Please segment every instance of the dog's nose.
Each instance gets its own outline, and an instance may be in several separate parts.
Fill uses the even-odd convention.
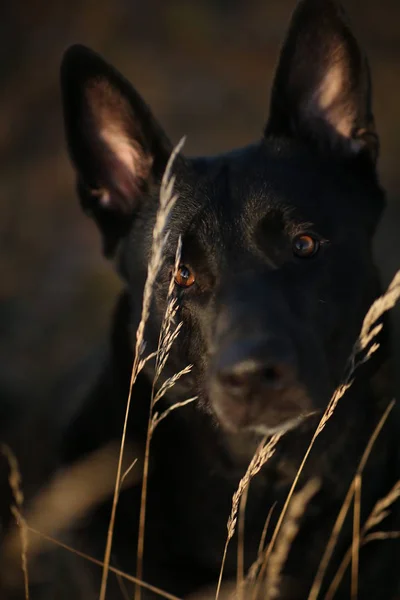
[[[216,373],[219,384],[227,392],[236,396],[246,396],[254,392],[273,390],[278,391],[290,386],[296,378],[297,372],[295,356],[291,347],[286,342],[270,340],[266,341],[254,341],[242,342],[231,347],[221,355],[217,365]]]
[[[219,381],[227,390],[229,389],[232,393],[239,394],[250,391],[254,386],[279,390],[286,388],[294,379],[294,369],[291,365],[280,362],[270,363],[271,362],[262,363],[252,360],[245,360],[247,361],[237,363],[228,368],[220,370],[218,374]]]

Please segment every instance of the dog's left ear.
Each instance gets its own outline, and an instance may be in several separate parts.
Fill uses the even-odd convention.
[[[161,178],[172,149],[171,144],[142,98],[125,78],[99,55],[84,46],[76,45],[68,49],[64,56],[61,68],[61,82],[66,136],[70,155],[77,174],[78,188],[83,208],[96,222],[102,234],[104,251],[107,256],[112,256],[119,241],[129,229],[132,220],[152,183]]]
[[[295,10],[281,54],[273,86],[269,120],[264,134],[289,136],[317,144],[319,149],[345,156],[364,154],[375,163],[378,152],[378,139],[375,132],[371,104],[371,94],[370,77],[367,62],[346,20],[343,10],[335,0],[301,0]]]

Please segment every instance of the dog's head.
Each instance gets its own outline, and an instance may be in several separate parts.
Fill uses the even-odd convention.
[[[178,199],[169,222],[170,232],[165,260],[154,293],[154,305],[146,337],[155,344],[165,306],[168,285],[178,237],[182,236],[182,261],[175,279],[183,328],[171,354],[170,367],[177,370],[192,363],[195,391],[221,424],[232,430],[249,430],[266,433],[293,427],[310,414],[324,408],[339,379],[366,310],[377,293],[377,279],[371,253],[371,240],[384,203],[374,168],[378,147],[371,107],[368,66],[337,4],[330,0],[303,0],[297,7],[280,57],[272,93],[269,120],[258,143],[219,157],[189,159],[180,154],[174,164]],[[101,231],[106,256],[118,256],[119,267],[136,301],[137,320],[150,251],[152,230],[159,201],[160,181],[173,147],[139,95],[121,75],[91,50],[75,46],[66,53],[62,67],[62,85],[68,146],[78,177],[78,187],[84,209],[94,217]]]

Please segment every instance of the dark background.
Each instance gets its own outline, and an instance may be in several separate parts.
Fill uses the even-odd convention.
[[[58,73],[62,53],[68,45],[77,41],[95,48],[124,73],[144,96],[174,142],[187,133],[187,153],[212,153],[248,143],[258,137],[266,120],[273,69],[295,0],[108,0],[31,1],[2,3],[0,31],[0,389],[5,393],[45,395],[59,375],[89,354],[106,332],[119,282],[101,255],[99,238],[93,224],[81,214],[74,191],[74,179],[64,146]],[[379,234],[377,255],[386,283],[399,265],[400,249],[397,233],[400,221],[400,0],[347,0],[345,4],[356,32],[369,56],[373,74],[376,120],[382,143],[380,173],[388,192],[389,208]]]

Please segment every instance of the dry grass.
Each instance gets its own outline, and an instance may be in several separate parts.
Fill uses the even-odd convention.
[[[171,175],[173,163],[177,155],[180,151],[185,141],[183,138],[172,153],[167,165],[162,181],[160,195],[159,206],[153,231],[153,237],[150,257],[144,290],[141,319],[136,334],[136,340],[133,365],[132,366],[130,385],[121,440],[120,453],[115,484],[114,494],[104,559],[104,565],[99,600],[105,600],[108,572],[110,562],[113,533],[115,525],[115,519],[122,476],[122,466],[128,421],[132,396],[132,390],[141,369],[144,365],[143,353],[145,348],[144,331],[149,317],[154,285],[163,262],[164,251],[168,238],[167,226],[169,217],[177,198],[173,193],[174,179]],[[138,578],[141,579],[144,537],[144,510],[142,506],[140,516],[137,570]],[[143,485],[146,490],[148,471],[148,443],[146,447],[144,462]],[[140,588],[137,588],[136,598],[140,598]]]
[[[274,434],[267,443],[265,438],[261,443],[255,453],[243,477],[240,481],[237,491],[233,494],[231,512],[228,519],[227,526],[227,537],[224,549],[215,599],[218,600],[220,592],[228,547],[230,541],[235,533],[239,506],[240,501],[243,495],[248,488],[253,477],[258,474],[261,469],[275,452],[275,448],[282,434]]]
[[[357,600],[358,594],[359,555],[360,545],[361,510],[361,495],[362,475],[358,472],[354,479],[354,500],[353,523],[352,561],[351,584],[351,600]]]
[[[20,543],[20,550],[19,554],[21,561],[21,566],[23,575],[24,585],[25,600],[29,600],[30,595],[29,590],[28,561],[27,557],[28,551],[28,542],[27,525],[22,513],[24,498],[21,485],[22,480],[16,457],[10,448],[6,444],[1,444],[1,450],[8,462],[10,471],[9,480],[10,487],[12,492],[15,504],[11,507],[11,511],[15,519],[18,532],[18,540]]]
[[[122,435],[118,455],[115,448],[106,447],[84,459],[64,472],[57,473],[53,479],[35,499],[29,511],[29,527],[25,524],[21,512],[23,496],[20,487],[19,471],[10,450],[7,455],[10,465],[10,483],[17,503],[12,509],[18,524],[19,541],[13,528],[2,544],[2,554],[7,557],[7,566],[11,565],[18,554],[22,559],[27,591],[27,530],[37,534],[31,549],[32,557],[43,549],[43,541],[47,540],[62,546],[86,558],[91,559],[55,539],[54,535],[72,525],[98,503],[109,496],[114,488],[112,508],[103,563],[90,559],[103,568],[99,599],[105,599],[109,570],[136,583],[136,597],[140,599],[141,587],[145,587],[169,598],[176,598],[144,583],[141,577],[143,556],[145,512],[150,444],[151,437],[157,425],[173,411],[194,401],[196,397],[177,403],[161,413],[153,412],[153,408],[181,377],[190,372],[190,365],[166,380],[157,391],[156,385],[168,359],[171,348],[179,333],[182,323],[174,324],[178,306],[177,300],[173,297],[174,287],[174,276],[180,262],[181,244],[179,239],[175,262],[175,268],[172,274],[167,297],[167,309],[162,323],[157,351],[145,356],[145,328],[150,312],[154,284],[163,262],[164,251],[168,237],[167,227],[169,216],[177,198],[173,193],[174,178],[171,174],[173,163],[184,142],[183,138],[172,153],[162,180],[159,207],[153,232],[153,241],[144,292],[141,318],[136,334],[135,351]],[[110,566],[111,551],[117,504],[122,487],[141,480],[132,472],[139,458],[131,453],[126,454],[126,433],[131,401],[132,389],[138,375],[148,361],[156,358],[156,368],[152,392],[147,441],[144,457],[139,457],[143,466],[143,477],[138,549],[137,577],[133,578]],[[11,584],[12,568],[7,575]],[[115,476],[115,463],[118,471]]]
[[[167,361],[172,347],[180,332],[182,326],[182,322],[176,323],[176,317],[179,306],[175,293],[174,279],[180,265],[182,244],[179,237],[175,256],[174,267],[170,276],[170,281],[166,300],[167,306],[161,326],[156,354],[155,371],[152,386],[145,449],[145,454],[139,520],[139,531],[138,538],[136,574],[142,580],[143,567],[146,509],[148,479],[151,441],[155,427],[173,411],[194,401],[198,397],[193,397],[175,404],[164,411],[161,415],[154,411],[154,407],[183,375],[190,373],[192,366],[188,365],[178,373],[165,380],[157,391],[157,385]],[[168,215],[178,197],[173,194],[174,179],[171,175],[173,163],[184,142],[183,138],[171,155],[161,184],[160,195],[160,212],[165,204],[168,208]],[[156,256],[157,273],[163,261],[163,252],[159,253],[153,245],[152,254]],[[135,600],[141,600],[141,588],[139,584],[135,590]],[[158,243],[155,235],[152,244]],[[143,303],[145,304],[146,286]],[[168,232],[163,239],[167,240]],[[164,228],[167,221],[165,219]]]
[[[136,343],[128,397],[123,428],[113,501],[104,559],[104,565],[99,600],[105,600],[107,584],[107,580],[110,561],[115,520],[122,476],[122,464],[126,439],[126,434],[132,396],[132,390],[141,368],[144,364],[142,357],[145,349],[144,336],[144,330],[149,316],[153,289],[155,281],[162,263],[163,252],[169,235],[165,231],[170,212],[176,200],[176,196],[160,197],[160,203],[153,232],[153,238],[152,249],[144,291],[141,319],[136,334]]]
[[[364,319],[360,334],[355,343],[350,357],[343,382],[335,391],[315,431],[292,484],[265,554],[264,562],[259,574],[260,579],[264,574],[270,557],[294,492],[317,437],[321,434],[326,424],[333,414],[339,401],[352,384],[357,368],[366,362],[380,346],[378,342],[371,344],[381,330],[383,325],[377,324],[377,320],[387,311],[393,308],[400,296],[400,271],[398,271],[393,279],[386,292],[373,303]],[[309,600],[313,600],[318,597],[310,595]]]
[[[364,526],[363,531],[363,535],[364,535],[383,521],[390,513],[389,509],[394,502],[400,497],[400,480],[394,486],[390,492],[382,499],[377,502],[369,517]]]
[[[245,538],[245,524],[246,508],[249,488],[247,486],[240,500],[239,506],[238,523],[238,533],[237,556],[237,596],[238,600],[243,600],[244,585],[245,579]]]
[[[57,472],[50,481],[39,493],[28,507],[24,522],[27,530],[41,531],[42,536],[55,536],[68,529],[87,514],[102,501],[108,498],[112,493],[115,481],[115,473],[118,456],[118,446],[111,443],[90,454],[67,469]],[[1,549],[2,565],[1,576],[11,584],[13,580],[17,580],[16,566],[21,555],[27,557],[28,553],[20,535],[21,529],[19,526],[11,529],[3,541]],[[44,537],[29,537],[29,555],[30,561],[44,549]],[[140,449],[129,445],[126,449],[123,466],[127,466],[130,462],[135,465],[138,460],[143,464],[143,457],[140,457]],[[135,485],[141,480],[140,470],[131,468],[127,476],[121,482],[121,487],[127,487]],[[7,458],[11,467],[11,472],[18,473],[16,461],[10,453]],[[11,489],[16,489],[14,481]],[[19,512],[23,509],[20,503]],[[15,474],[14,480],[18,481]]]
[[[281,528],[275,547],[270,557],[267,570],[265,600],[276,600],[279,596],[280,583],[282,571],[288,557],[290,549],[299,529],[299,524],[308,504],[320,487],[320,483],[316,480],[310,480],[301,491],[294,495],[289,507]]]
[[[258,551],[257,559],[250,568],[247,574],[246,579],[246,584],[249,589],[255,589],[255,585],[259,571],[264,561],[265,542],[269,526],[272,516],[274,510],[276,506],[276,501],[272,506],[269,511],[264,525],[259,544]]]
[[[355,482],[358,476],[361,476],[365,468],[368,459],[372,451],[374,445],[390,413],[394,406],[394,400],[388,406],[381,418],[374,431],[362,456],[355,475],[338,515],[323,555],[312,587],[309,596],[308,600],[317,600],[324,576],[335,547],[345,520],[347,514],[354,496],[356,486]]]
[[[295,494],[289,509],[280,533],[275,550],[271,558],[267,575],[268,585],[267,590],[262,592],[257,596],[257,600],[276,600],[279,596],[279,588],[281,573],[293,541],[299,528],[299,524],[309,502],[319,488],[319,483],[315,480],[310,480],[301,491]],[[247,577],[239,586],[237,581],[228,581],[221,584],[219,592],[220,596],[220,600],[239,600],[243,598],[247,599],[253,597],[255,577]],[[190,600],[212,600],[214,597],[214,591],[209,588],[189,596]],[[264,529],[262,538],[260,542],[260,553],[262,553],[265,536],[272,510],[271,510]],[[248,489],[248,486],[243,493],[242,500]]]
[[[35,535],[52,545],[62,548],[68,552],[104,569],[104,562],[98,560],[87,554],[76,549],[57,539],[47,535],[28,526],[27,528],[30,534]],[[143,588],[148,590],[168,600],[181,600],[180,598],[157,587],[140,580],[137,578],[119,569],[109,565],[108,570],[123,580],[139,585]]]
[[[33,503],[28,514],[28,525],[22,517],[22,496],[18,468],[11,452],[7,454],[10,465],[10,483],[15,501],[13,511],[18,527],[19,541],[13,529],[2,547],[15,558],[17,547],[22,561],[26,598],[29,598],[27,559],[27,530],[42,541],[34,543],[30,549],[32,553],[42,550],[43,540],[59,545],[103,567],[99,600],[105,600],[109,571],[135,584],[135,600],[140,600],[142,586],[172,600],[178,600],[174,596],[142,582],[147,490],[151,439],[155,429],[171,412],[194,401],[195,397],[176,403],[161,413],[154,410],[161,399],[183,375],[190,373],[191,364],[157,386],[173,345],[182,327],[182,323],[176,323],[178,304],[174,294],[174,270],[171,277],[167,298],[167,308],[161,327],[157,351],[145,356],[145,329],[150,313],[154,285],[160,270],[168,237],[167,227],[170,213],[177,199],[173,192],[174,179],[171,175],[173,163],[183,144],[183,139],[172,154],[162,181],[159,207],[153,232],[153,240],[144,292],[141,318],[137,331],[129,391],[119,451],[114,450],[112,465],[106,478],[98,475],[93,457],[56,476]],[[257,475],[274,453],[282,434],[277,434],[260,444],[232,498],[232,506],[227,525],[227,534],[215,596],[215,600],[219,600],[228,546],[235,533],[240,506],[238,557],[238,571],[235,593],[239,600],[251,594],[256,599],[262,583],[265,579],[269,582],[263,597],[267,600],[278,598],[281,576],[291,545],[297,533],[299,523],[308,503],[317,490],[317,483],[313,481],[307,483],[301,492],[294,493],[316,439],[322,432],[340,400],[351,385],[357,368],[368,360],[379,347],[376,337],[383,327],[377,322],[385,312],[394,306],[400,295],[400,270],[384,295],[376,300],[368,312],[350,358],[343,382],[334,393],[316,429],[295,477],[266,550],[264,549],[267,530],[273,507],[268,516],[262,535],[258,560],[246,575],[244,571],[244,518],[247,495],[252,478]],[[134,470],[138,457],[126,455],[126,433],[134,383],[147,361],[155,357],[155,373],[152,388],[146,444],[143,458],[143,469],[136,577],[128,575],[110,565],[112,543],[117,505],[122,486],[138,479]],[[376,439],[393,406],[391,402],[379,423],[365,451],[330,537],[308,599],[317,600],[324,576],[346,515],[354,498],[353,541],[331,584],[326,600],[333,596],[348,565],[352,562],[352,598],[357,598],[359,549],[370,541],[399,536],[398,532],[371,531],[389,514],[389,509],[400,494],[400,484],[396,485],[387,496],[378,502],[364,526],[360,522],[362,471]],[[98,561],[67,546],[53,537],[54,533],[66,528],[101,500],[113,493],[113,497],[104,560]],[[72,486],[79,481],[80,490],[65,510],[59,504],[60,498],[70,497]],[[179,239],[175,261],[175,273],[180,263],[181,244]],[[99,464],[103,470],[106,461],[102,455]],[[95,480],[102,485],[96,487]]]
[[[113,468],[112,476],[114,493],[104,559],[102,564],[103,570],[99,600],[104,600],[106,595],[108,572],[113,570],[110,566],[111,551],[117,504],[122,487],[131,477],[137,458],[129,457],[129,463],[124,465],[127,457],[125,453],[127,424],[131,402],[132,389],[138,375],[148,360],[156,357],[156,373],[153,384],[147,441],[143,463],[143,478],[138,547],[138,553],[136,597],[140,598],[144,537],[145,508],[149,460],[150,440],[155,427],[174,410],[195,400],[195,397],[176,404],[160,414],[152,414],[153,407],[163,396],[181,377],[190,372],[191,366],[186,367],[181,372],[166,380],[156,393],[156,384],[167,361],[170,350],[180,331],[181,323],[174,327],[174,323],[178,305],[174,295],[173,272],[168,292],[167,310],[162,324],[157,352],[144,356],[145,345],[144,332],[150,312],[154,284],[163,262],[164,251],[168,237],[167,227],[169,216],[177,198],[173,193],[174,179],[171,175],[173,163],[184,142],[183,138],[171,155],[161,183],[159,208],[154,228],[151,254],[144,291],[141,319],[136,334],[135,351],[123,429],[117,463],[117,474]],[[109,458],[102,449],[99,456],[91,456],[69,469],[66,473],[56,474],[55,478],[36,499],[30,512],[31,531],[41,531],[41,539],[51,539],[51,535],[72,524],[91,508],[111,493],[110,482],[104,471]],[[15,534],[12,530],[3,547],[9,558],[15,555],[15,549],[25,547],[16,543]],[[179,240],[176,256],[175,271],[179,267],[181,244]],[[14,481],[10,479],[16,494],[16,504],[20,501]],[[18,522],[22,532],[22,517],[18,516]],[[26,552],[22,552],[23,560],[26,564]],[[42,544],[38,544],[36,550],[38,551]],[[12,468],[11,473],[19,472]],[[10,465],[14,465],[10,456]]]
[[[394,531],[381,531],[369,533],[372,529],[382,522],[390,513],[389,509],[400,496],[400,481],[398,481],[389,493],[383,498],[377,502],[366,522],[359,533],[358,542],[359,547],[363,546],[372,541],[392,539],[400,538],[400,532]],[[348,550],[343,558],[335,575],[332,580],[324,600],[333,600],[337,590],[350,563],[354,556],[353,544]],[[353,581],[353,571],[352,573],[352,597],[356,598],[357,586]]]

